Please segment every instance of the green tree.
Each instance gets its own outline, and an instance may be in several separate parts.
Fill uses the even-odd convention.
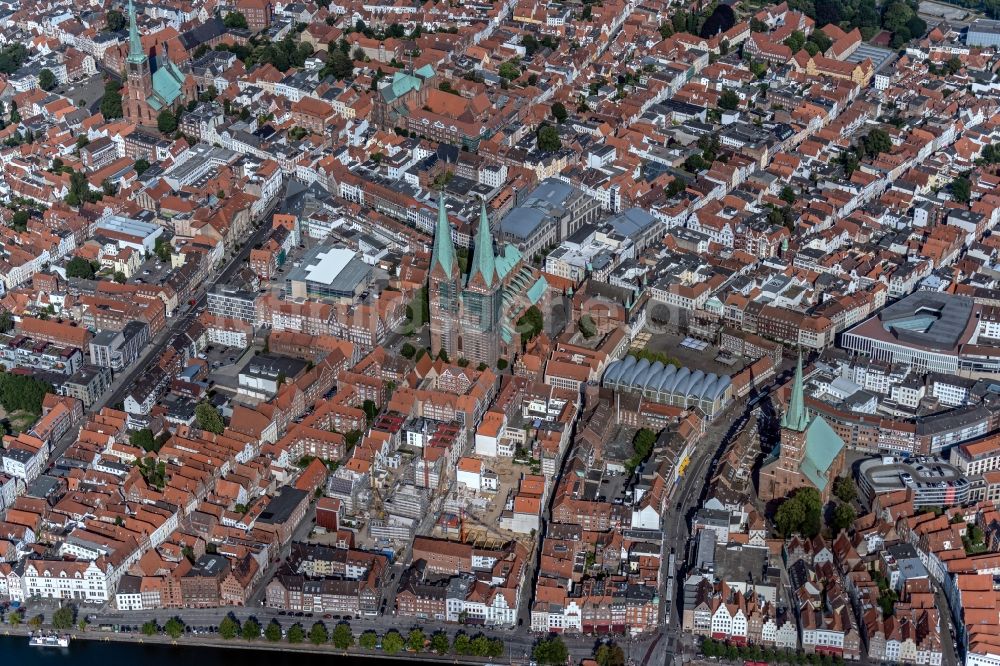
[[[138,176],[140,176],[148,170],[151,164],[144,158],[140,158],[134,163],[134,168]]]
[[[88,180],[85,174],[79,171],[70,171],[69,192],[65,199],[66,203],[71,206],[78,206],[84,202],[95,202],[101,199],[101,195],[91,190]],[[86,135],[82,135],[77,139],[77,144],[80,145],[82,139],[86,139]]]
[[[126,275],[121,271],[117,271],[112,275],[113,279],[116,283],[123,284],[127,281]]]
[[[118,193],[119,186],[108,178],[103,179],[101,184],[102,192],[107,196],[114,196]]]
[[[543,123],[538,129],[537,134],[537,146],[539,151],[546,152],[554,152],[560,150],[562,146],[559,133],[555,127]]]
[[[332,635],[332,642],[335,647],[342,650],[351,647],[354,643],[354,637],[349,624],[345,622],[341,622],[335,626]]]
[[[287,639],[290,644],[299,644],[303,642],[305,638],[305,633],[301,623],[296,623],[289,628],[287,635]]]
[[[11,227],[21,232],[26,231],[27,225],[30,218],[28,211],[24,210],[19,210],[14,213],[11,223]]]
[[[622,648],[616,644],[612,644],[602,643],[598,648],[595,654],[595,659],[599,666],[623,666],[625,662],[625,657]]]
[[[240,632],[240,624],[232,615],[228,615],[223,618],[218,627],[218,632],[221,637],[226,640],[230,640],[236,637]]]
[[[329,634],[323,622],[317,621],[312,627],[309,633],[309,641],[315,645],[321,645],[327,643],[329,639]]]
[[[122,12],[117,10],[109,10],[105,16],[105,30],[111,32],[120,32],[126,29],[126,20]]]
[[[725,89],[719,97],[719,107],[726,110],[734,110],[738,108],[739,104],[739,97],[735,92],[729,89]]]
[[[459,655],[467,655],[471,653],[471,640],[469,636],[463,632],[456,635],[452,647],[453,652]]]
[[[258,621],[254,618],[249,618],[242,624],[241,635],[244,640],[251,641],[259,639],[261,635],[261,627]]]
[[[195,414],[198,425],[200,429],[216,434],[220,434],[224,431],[225,427],[224,423],[217,409],[211,404],[207,402],[202,402],[196,406]]]
[[[832,45],[832,40],[820,29],[815,29],[810,35],[808,41],[812,43],[816,46],[818,52],[825,53]]]
[[[152,636],[158,633],[159,628],[155,620],[151,620],[146,622],[141,626],[141,630],[144,635],[148,636]]]
[[[850,477],[846,476],[840,476],[835,479],[833,487],[833,494],[844,503],[852,503],[857,497],[857,490],[856,486]]]
[[[443,655],[447,653],[450,646],[450,642],[447,634],[441,630],[433,634],[431,638],[431,644],[430,646],[431,650],[439,655]]]
[[[16,101],[12,100],[11,102],[10,115],[9,117],[12,124],[16,124],[20,123],[22,119],[19,111],[18,106]]]
[[[148,428],[144,428],[139,430],[133,431],[130,435],[130,444],[135,447],[143,448],[146,452],[151,452],[155,450],[155,442],[153,432]]]
[[[906,28],[912,39],[917,39],[922,38],[927,31],[927,23],[921,18],[915,14],[907,21]]]
[[[800,533],[807,538],[811,538],[817,535],[821,529],[822,515],[822,500],[818,491],[811,487],[805,487],[798,490],[780,505],[774,517],[774,521],[779,533],[787,537],[794,533]]]
[[[171,638],[176,640],[178,638],[184,633],[185,627],[184,622],[177,617],[172,617],[164,624],[164,630]]]
[[[59,607],[53,614],[51,620],[53,627],[58,630],[65,630],[69,629],[73,626],[75,617],[75,609],[71,606],[67,605]]]
[[[891,138],[886,131],[879,129],[874,129],[861,141],[863,148],[865,154],[874,157],[881,153],[891,151],[892,143]]]
[[[784,40],[783,44],[789,48],[794,55],[796,53],[804,47],[806,40],[804,33],[796,29],[789,37]]]
[[[957,56],[953,56],[947,60],[944,66],[944,68],[947,74],[950,75],[957,73],[963,66],[962,62]]]
[[[634,471],[651,453],[655,444],[657,436],[656,433],[648,429],[644,428],[637,431],[633,438],[632,444],[633,450],[633,455],[626,461],[625,466],[630,476]]]
[[[906,27],[907,23],[914,14],[914,12],[906,2],[900,1],[890,3],[887,7],[883,14],[882,24],[884,28],[893,32],[897,32]]]
[[[370,400],[363,401],[362,408],[365,413],[367,422],[370,424],[374,421],[379,412],[379,407],[374,401]]]
[[[544,321],[542,313],[537,306],[531,306],[525,312],[516,322],[516,330],[521,333],[522,340],[529,341],[535,337],[544,330]]]
[[[856,518],[856,513],[852,505],[845,503],[841,503],[836,506],[832,513],[830,521],[830,527],[835,534],[840,532],[843,529],[849,528],[854,522]]]
[[[780,192],[779,197],[784,201],[789,204],[793,204],[797,198],[794,189],[789,185],[785,185]]]
[[[540,640],[535,644],[532,654],[535,661],[544,666],[555,666],[565,664],[568,657],[568,650],[563,641],[560,637],[555,636]]]
[[[170,134],[176,131],[178,124],[176,115],[168,108],[166,108],[161,111],[157,117],[157,126],[159,131],[164,134]]]
[[[26,375],[16,374],[0,371],[0,403],[8,413],[19,411],[27,412],[31,414],[40,415],[43,401],[46,394],[52,392],[52,387],[46,383]]]
[[[363,649],[372,650],[376,649],[378,642],[378,634],[372,630],[368,630],[361,634],[359,638],[359,644]]]
[[[840,156],[838,160],[845,172],[845,175],[849,178],[852,174],[860,165],[860,161],[858,155],[854,150],[845,150]]]
[[[419,629],[412,629],[407,638],[407,646],[410,651],[419,652],[423,650],[426,639],[424,632]]]
[[[685,191],[687,186],[686,181],[682,178],[675,177],[668,185],[665,189],[668,197],[673,197]]]
[[[276,620],[272,619],[271,621],[264,630],[264,636],[267,641],[272,642],[279,642],[282,637],[282,629],[280,625]]]
[[[228,12],[223,20],[225,27],[239,29],[248,29],[248,23],[245,15],[240,12]]]
[[[701,155],[695,154],[690,156],[685,160],[684,165],[685,169],[690,172],[695,173],[702,171],[710,166]]]
[[[404,343],[400,349],[400,354],[404,357],[408,359],[412,359],[416,353],[416,348],[412,344],[408,343]]]
[[[386,633],[382,640],[383,650],[388,654],[396,654],[403,650],[405,646],[404,640],[400,633],[396,630],[391,630]]]
[[[117,81],[111,80],[105,86],[104,94],[101,100],[100,111],[105,119],[110,119],[121,118],[123,115],[123,102],[120,90],[121,86]]]
[[[350,56],[346,53],[338,49],[329,53],[326,66],[328,73],[338,79],[345,80],[353,77],[354,63]]]
[[[8,333],[13,329],[15,324],[13,316],[9,310],[0,311],[0,333]]]
[[[520,76],[521,72],[519,64],[515,59],[501,63],[498,69],[498,75],[502,78],[508,80],[512,80],[516,79]]]
[[[66,264],[66,274],[68,278],[72,278],[93,279],[95,274],[93,265],[87,260],[81,257],[75,257]]]
[[[551,114],[554,120],[559,123],[563,123],[568,117],[568,113],[565,106],[560,102],[555,102],[551,108]]]
[[[470,648],[473,655],[479,657],[487,657],[490,652],[490,642],[488,638],[482,634],[480,634],[473,638],[470,644]]]
[[[968,177],[963,175],[956,178],[950,183],[950,190],[954,200],[961,203],[969,203],[971,199],[971,182]]]
[[[57,83],[55,77],[55,76],[51,70],[47,68],[44,68],[40,71],[38,79],[40,88],[44,91],[49,91],[53,89]]]
[[[171,253],[172,255],[172,248],[169,242],[162,237],[158,237],[155,242],[154,251],[160,261],[165,263],[170,261]]]

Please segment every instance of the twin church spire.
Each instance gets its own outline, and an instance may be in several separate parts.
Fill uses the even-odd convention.
[[[491,231],[486,209],[485,202],[481,202],[480,218],[475,238],[470,271],[466,282],[467,286],[475,283],[490,289],[498,278]],[[458,264],[457,255],[451,234],[451,226],[447,216],[444,196],[442,192],[438,199],[438,218],[435,231],[431,265],[432,272],[438,270],[451,277],[458,277],[461,272]]]

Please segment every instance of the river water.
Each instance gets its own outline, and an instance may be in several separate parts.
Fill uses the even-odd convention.
[[[415,662],[381,659],[366,659],[357,656],[347,657],[337,654],[319,654],[190,646],[177,646],[76,640],[67,648],[50,648],[30,647],[26,636],[2,636],[0,640],[0,664],[14,666],[109,666],[121,664],[136,666],[182,666],[186,664],[210,666],[319,666],[362,664],[369,666],[412,666]]]

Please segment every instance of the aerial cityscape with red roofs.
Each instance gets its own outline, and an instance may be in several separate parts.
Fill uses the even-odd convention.
[[[1000,235],[1000,0],[288,0],[0,0],[0,635],[37,655],[81,656],[80,644],[165,646],[180,660],[213,648],[278,651],[274,658],[342,657],[529,666],[843,665],[1000,666]]]

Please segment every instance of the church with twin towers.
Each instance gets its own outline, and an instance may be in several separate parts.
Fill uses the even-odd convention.
[[[520,347],[520,337],[515,321],[524,309],[539,302],[548,288],[545,280],[523,262],[520,252],[512,245],[506,244],[497,252],[490,227],[485,202],[481,202],[479,219],[474,232],[467,270],[462,270],[453,238],[444,195],[438,197],[438,209],[428,281],[431,345],[431,352],[436,355],[443,351],[452,362],[464,357],[474,366],[484,364],[489,367],[496,367],[498,361]]]

